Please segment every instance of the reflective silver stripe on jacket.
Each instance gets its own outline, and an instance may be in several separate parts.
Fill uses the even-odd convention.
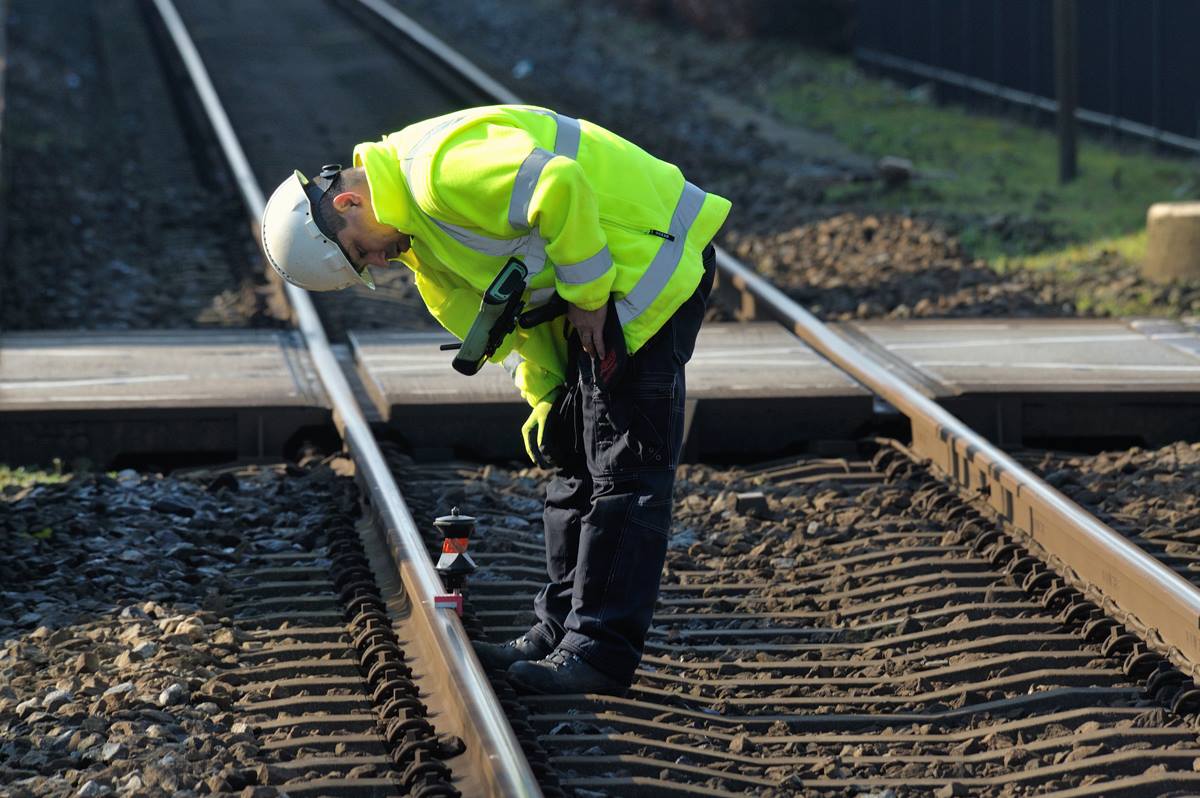
[[[530,109],[546,116],[553,116],[556,120],[557,129],[553,154],[540,147],[534,149],[521,164],[514,184],[508,212],[508,221],[513,228],[519,230],[529,229],[531,222],[529,218],[529,206],[542,172],[547,164],[555,155],[569,158],[574,160],[578,153],[580,138],[580,125],[577,119],[539,109]]]
[[[579,121],[575,118],[555,113],[557,128],[554,150],[555,154],[575,160],[578,154],[581,133]]]
[[[525,230],[531,227],[529,208],[541,175],[549,161],[556,156],[574,159],[578,153],[581,132],[579,121],[571,117],[538,109],[538,113],[556,118],[556,135],[553,153],[539,147],[534,149],[520,165],[514,184],[508,214],[508,222],[514,229]],[[567,284],[585,284],[602,276],[612,267],[612,258],[608,248],[604,247],[593,256],[574,264],[555,264],[556,279]]]
[[[514,183],[508,213],[508,222],[514,229],[525,230],[530,229],[529,206],[543,169],[555,154],[539,147],[533,149],[519,167]]]
[[[481,254],[497,257],[512,256],[526,244],[529,236],[523,236],[513,239],[498,239],[482,236],[466,228],[431,217],[430,218],[437,227],[464,246]]]
[[[665,240],[645,272],[627,295],[616,302],[618,316],[623,326],[627,325],[647,309],[665,288],[678,265],[684,251],[687,235],[702,207],[706,193],[689,182],[685,182],[682,194],[674,210],[668,231],[675,240]]]
[[[610,250],[606,245],[595,255],[573,264],[554,264],[556,278],[563,283],[576,285],[590,282],[604,275],[614,265]]]
[[[545,109],[531,107],[526,110],[548,117],[553,117],[556,121],[556,138],[554,148],[555,154],[573,159],[577,158],[581,134],[579,120],[575,118]]]
[[[545,266],[546,256],[545,249],[546,243],[538,231],[531,231],[527,234],[513,239],[500,239],[484,236],[462,227],[429,216],[430,220],[441,229],[465,247],[481,254],[497,257],[505,257],[520,256],[527,268],[530,277],[541,272]]]

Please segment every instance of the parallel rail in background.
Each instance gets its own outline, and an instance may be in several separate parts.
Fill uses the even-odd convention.
[[[866,48],[857,48],[854,53],[855,58],[871,67],[934,82],[999,100],[1017,107],[1029,109],[1051,116],[1058,112],[1058,104],[1056,100],[962,73],[884,52]],[[1175,149],[1187,154],[1200,154],[1200,139],[1185,136],[1112,114],[1077,107],[1075,118],[1097,132],[1115,131],[1121,134]]]
[[[412,608],[406,623],[422,661],[424,681],[436,690],[440,700],[451,710],[450,717],[438,718],[439,730],[459,735],[465,741],[467,762],[474,777],[481,779],[491,795],[536,796],[542,793],[503,711],[472,651],[468,638],[454,609],[435,608],[434,597],[446,591],[427,554],[422,538],[336,358],[308,293],[287,283],[287,296],[333,410],[334,422],[356,464],[358,478],[369,498],[377,525],[382,529]],[[265,201],[231,124],[198,53],[171,0],[151,0],[186,69],[234,177],[254,227],[258,230]]]
[[[911,422],[914,453],[927,459],[963,492],[983,498],[1013,529],[1036,542],[1070,578],[1081,579],[1113,603],[1127,622],[1158,634],[1165,646],[1175,649],[1194,674],[1200,667],[1200,590],[1023,467],[924,394],[840,336],[773,285],[723,250],[718,249],[718,274],[744,295],[744,301],[784,324],[812,348],[902,413]],[[382,0],[338,0],[363,7],[497,102],[520,103],[520,99],[406,14]]]

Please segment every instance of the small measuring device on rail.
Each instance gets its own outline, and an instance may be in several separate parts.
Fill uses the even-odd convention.
[[[468,552],[469,541],[476,524],[476,518],[459,513],[459,508],[454,506],[450,515],[438,517],[434,522],[434,526],[442,535],[441,555],[436,565],[436,569],[442,580],[444,587],[452,592],[434,596],[434,607],[439,608],[454,609],[459,616],[463,615],[464,605],[464,592],[467,579],[476,569],[476,564]]]

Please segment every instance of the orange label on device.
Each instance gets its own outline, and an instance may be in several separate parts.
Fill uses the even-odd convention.
[[[443,540],[442,553],[453,554],[459,554],[466,553],[468,548],[469,538],[446,538]]]

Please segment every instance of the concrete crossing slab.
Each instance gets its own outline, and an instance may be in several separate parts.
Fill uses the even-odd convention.
[[[279,457],[298,429],[328,424],[330,414],[301,338],[294,332],[265,330],[184,330],[180,331],[76,332],[33,332],[0,334],[0,461],[12,463],[46,462],[50,457],[85,458],[103,466],[119,456],[132,457],[148,453],[168,459],[173,455],[203,457]]]
[[[1200,331],[1195,324],[1165,319],[1032,319],[976,320],[919,320],[851,322],[837,325],[837,330],[888,367],[915,382],[971,425],[1003,443],[1026,443],[1074,438],[1112,438],[1114,445],[1124,442],[1154,444],[1200,433],[1195,403],[1200,397]]]
[[[152,455],[165,463],[178,458],[279,457],[303,437],[329,434],[330,412],[299,336],[288,330],[187,330],[181,331],[7,333],[0,336],[0,463],[39,463],[52,457],[85,458],[103,466]],[[913,381],[973,427],[1005,445],[1091,440],[1093,445],[1155,444],[1200,435],[1200,324],[1160,319],[1116,320],[1047,319],[1043,320],[925,320],[857,322],[835,325],[839,332],[885,365]],[[875,420],[872,396],[778,324],[706,324],[687,369],[686,457],[758,458],[853,439]],[[453,452],[487,458],[521,458],[519,428],[528,411],[503,367],[490,364],[472,378],[456,373],[438,344],[454,340],[443,332],[357,331],[338,354],[370,418],[422,455],[438,456]]]
[[[688,452],[694,456],[716,454],[755,456],[821,440],[845,439],[871,419],[872,399],[868,392],[775,323],[704,325],[693,357],[686,368],[688,397]],[[503,367],[489,363],[474,377],[462,376],[450,368],[451,353],[440,352],[437,345],[455,340],[447,334],[375,331],[354,331],[350,336],[363,383],[385,422],[410,445],[419,450],[454,449],[485,457],[514,457],[520,454],[519,428],[528,411]]]
[[[955,320],[853,322],[842,325],[873,351],[902,369],[919,373],[926,382],[937,386],[935,393],[941,396],[983,392],[1023,391],[1033,387],[1043,393],[1097,390],[1109,392],[1200,391],[1200,335],[1179,322],[1164,320],[1127,321],[1113,320],[1044,319],[1036,320],[959,321]]]

